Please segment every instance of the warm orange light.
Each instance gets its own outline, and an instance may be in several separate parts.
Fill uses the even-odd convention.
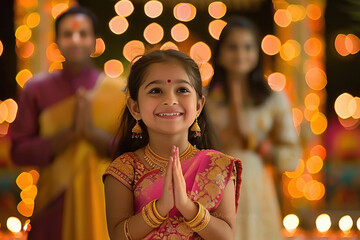
[[[91,57],[97,57],[101,55],[105,50],[105,44],[102,38],[97,38],[96,41],[95,52],[91,54]]]
[[[62,62],[56,61],[52,63],[51,64],[49,67],[48,72],[50,73],[54,73],[52,72],[57,71],[63,69],[63,67]]]
[[[31,217],[33,213],[34,207],[34,202],[32,201],[33,202],[27,201],[22,201],[17,205],[17,209],[19,213],[26,217]]]
[[[21,222],[18,218],[14,217],[9,217],[7,220],[7,221],[6,225],[9,230],[14,233],[17,233],[21,231]]]
[[[325,115],[323,113],[319,112],[313,116],[310,122],[310,126],[313,133],[317,135],[319,135],[323,133],[326,130],[327,126],[327,119]]]
[[[285,171],[285,175],[290,178],[296,178],[300,177],[303,173],[305,168],[305,165],[304,160],[300,159],[296,168],[295,171],[291,172],[287,171]]]
[[[285,27],[289,26],[292,20],[292,18],[291,14],[288,10],[282,9],[280,9],[276,11],[274,15],[274,20],[277,25],[281,27]]]
[[[326,157],[326,149],[321,145],[317,145],[313,147],[312,148],[310,151],[310,155],[313,156],[319,156],[323,161]]]
[[[154,0],[152,0],[148,2],[144,5],[144,11],[147,16],[151,18],[155,18],[161,15],[163,11],[163,6],[161,2]]]
[[[32,36],[32,32],[30,28],[26,25],[22,25],[20,26],[16,29],[15,34],[16,37],[19,41],[24,42],[28,41],[31,37]]]
[[[119,60],[114,59],[107,61],[104,65],[104,71],[106,75],[112,78],[115,78],[119,76],[123,73],[124,67],[123,69],[123,65]]]
[[[65,59],[62,55],[56,43],[51,43],[46,50],[46,55],[50,62],[61,62],[65,61]]]
[[[210,60],[211,56],[211,50],[209,46],[205,43],[200,41],[200,42],[195,43],[190,49],[190,55],[194,61],[198,63],[198,64],[202,64],[207,62]]]
[[[323,163],[322,159],[318,156],[312,156],[307,160],[306,165],[306,167],[309,173],[314,174],[318,173],[322,168],[323,167]]]
[[[17,184],[20,189],[23,190],[28,187],[34,184],[33,179],[31,174],[27,172],[23,172],[17,177],[16,182]]]
[[[172,27],[171,31],[171,35],[174,40],[178,42],[181,42],[186,40],[189,36],[189,31],[185,24],[179,23]]]
[[[18,0],[16,3],[20,6],[22,6],[24,8],[36,8],[38,5],[38,0]]]
[[[33,76],[29,69],[24,69],[20,71],[16,76],[16,80],[20,87],[23,87],[28,80]]]
[[[322,13],[322,11],[319,5],[315,4],[308,4],[306,8],[306,12],[309,18],[313,20],[317,20],[321,17]]]
[[[208,85],[210,81],[214,71],[212,65],[209,63],[208,62],[201,64],[199,67],[200,72],[202,81],[202,84],[204,87]]]
[[[219,37],[223,29],[226,25],[227,23],[224,21],[219,19],[217,20],[213,20],[213,21],[209,23],[209,25],[208,29],[210,34],[214,39],[219,40]]]
[[[35,185],[31,185],[29,186],[24,189],[23,190],[20,194],[21,199],[25,201],[28,200],[32,200],[33,202],[37,194],[37,187]]]
[[[322,42],[317,38],[314,37],[307,40],[304,45],[304,49],[306,53],[310,56],[317,56],[321,53],[322,49]]]
[[[211,3],[210,2],[208,9],[208,13],[209,11],[210,16],[216,19],[222,18],[226,13],[227,9],[226,5],[222,2],[220,1],[216,1]]]
[[[160,50],[165,50],[170,49],[179,50],[176,44],[172,42],[169,41],[165,43],[160,47]]]
[[[9,123],[7,122],[3,122],[1,123],[0,124],[0,137],[7,135],[9,126]]]
[[[0,100],[0,124],[4,122],[6,119],[8,115],[8,109],[6,104]]]
[[[294,22],[302,20],[306,17],[306,12],[305,7],[304,7],[301,5],[290,4],[287,8],[287,9],[290,13],[292,17],[292,21]]]
[[[293,40],[287,40],[280,49],[280,57],[286,61],[289,61],[293,59],[298,56],[299,56],[301,49],[300,45],[297,41]]]
[[[305,78],[307,84],[311,89],[316,90],[321,90],[326,86],[327,82],[327,78],[325,72],[319,68],[316,68],[316,67],[307,71]]]
[[[351,106],[351,109],[355,109],[354,110],[352,113],[352,117],[355,119],[359,119],[360,117],[360,99],[359,97],[355,97],[350,101],[349,106]]]
[[[300,126],[301,122],[302,124],[303,118],[303,114],[301,110],[297,108],[293,108],[292,110],[293,116],[293,120],[295,128],[296,127]]]
[[[304,187],[304,196],[309,200],[319,200],[324,196],[325,192],[325,188],[323,184],[315,180],[310,180],[312,181],[307,182],[305,186]]]
[[[143,55],[145,52],[145,48],[144,44],[140,41],[136,40],[129,41],[131,42],[126,43],[123,49],[123,54],[126,59],[130,62],[133,61],[134,58]]]
[[[109,27],[112,32],[118,35],[119,35],[125,32],[128,28],[129,24],[126,18],[121,16],[114,16],[109,22]]]
[[[161,41],[164,35],[164,31],[162,27],[157,23],[150,23],[144,30],[144,31],[143,35],[146,40],[147,41],[151,44],[155,44]]]
[[[34,44],[30,41],[28,41],[21,44],[20,43],[17,49],[16,50],[18,51],[16,51],[19,57],[26,58],[28,58],[32,56],[34,52],[35,48]]]
[[[36,183],[37,185],[37,182],[39,178],[40,175],[39,175],[38,171],[34,170],[30,170],[29,173],[32,175],[33,181],[34,186]]]
[[[304,116],[306,120],[310,122],[313,117],[317,114],[318,114],[319,110],[320,109],[310,110],[307,108],[305,108],[304,111]]]
[[[281,44],[280,39],[273,35],[266,35],[263,39],[261,43],[261,47],[264,52],[265,53],[269,55],[273,55],[277,54],[280,50]]]
[[[29,14],[26,19],[26,23],[30,28],[34,28],[38,26],[40,22],[40,14],[36,12],[33,12]]]
[[[60,4],[56,4],[55,7],[54,5],[51,11],[52,15],[54,19],[58,17],[56,16],[58,16],[63,12],[69,8],[69,5],[65,3],[58,3]]]
[[[5,121],[9,122],[7,123],[12,123],[15,119],[18,110],[18,106],[17,104],[14,100],[10,98],[11,99],[7,99],[2,103],[6,105],[7,111],[7,116],[5,117]]]
[[[115,10],[118,15],[122,17],[126,17],[132,14],[134,7],[131,1],[125,0],[119,0],[114,6]]]
[[[0,57],[2,55],[3,51],[3,44],[1,40],[0,41]]]
[[[338,53],[342,56],[346,56],[350,53],[349,52],[346,47],[345,43],[346,35],[342,34],[338,34],[335,40],[335,47]]]
[[[351,117],[352,113],[350,112],[349,111],[349,107],[350,103],[353,99],[353,96],[347,93],[344,93],[337,97],[334,104],[335,111],[339,117],[343,118],[344,119]]]
[[[178,3],[174,8],[173,13],[176,19],[180,21],[186,22],[190,21],[194,19],[196,15],[196,9],[193,4],[187,3]]]
[[[319,95],[318,95],[315,93],[309,93],[305,98],[304,102],[307,109],[308,108],[310,110],[314,110],[318,108],[320,103],[320,99]]]
[[[345,47],[348,52],[352,54],[356,54],[360,49],[360,41],[358,37],[356,35],[352,34],[348,34],[345,39]]]
[[[277,72],[270,74],[268,78],[268,83],[271,89],[273,89],[275,91],[281,91],[285,88],[286,84],[286,78],[284,74]]]
[[[288,192],[292,198],[299,198],[303,197],[303,193],[297,186],[297,180],[299,179],[293,178],[295,179],[291,179],[288,184],[288,189],[287,187]]]
[[[359,125],[360,124],[360,120],[359,119],[355,119],[351,117],[350,118],[342,119],[342,118],[338,116],[338,119],[340,123],[345,129],[350,130],[356,129]]]

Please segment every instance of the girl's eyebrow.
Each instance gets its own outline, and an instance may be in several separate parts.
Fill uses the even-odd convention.
[[[167,80],[154,80],[152,81],[145,86],[144,89],[145,89],[154,84],[159,84],[163,85],[167,84]],[[174,80],[175,85],[176,84],[183,83],[189,85],[190,87],[194,87],[193,86],[190,82],[183,79],[178,79]]]

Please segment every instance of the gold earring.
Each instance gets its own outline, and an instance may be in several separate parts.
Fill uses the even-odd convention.
[[[201,129],[199,125],[198,124],[197,117],[196,119],[190,130],[194,132],[195,132],[195,136],[193,137],[197,138],[195,137],[200,137],[201,135]]]
[[[142,138],[142,130],[138,122],[138,120],[136,120],[136,124],[135,125],[132,129],[132,138]]]

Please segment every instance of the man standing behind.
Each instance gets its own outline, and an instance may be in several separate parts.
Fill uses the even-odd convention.
[[[93,66],[90,56],[95,49],[96,31],[96,20],[91,12],[81,7],[73,7],[62,14],[55,20],[56,42],[58,47],[65,59],[63,63],[63,70],[50,74],[38,74],[26,84],[20,97],[18,114],[10,129],[10,134],[12,141],[12,158],[15,164],[38,167],[40,171],[40,176],[38,184],[38,194],[35,200],[35,208],[31,223],[32,227],[28,239],[42,240],[55,239],[108,239],[107,235],[103,187],[101,177],[108,164],[108,159],[116,129],[118,119],[125,104],[124,81],[108,78]]]

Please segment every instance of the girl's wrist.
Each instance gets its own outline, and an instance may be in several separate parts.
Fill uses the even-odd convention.
[[[158,199],[155,203],[155,205],[156,209],[161,216],[163,216],[163,217],[168,215],[171,209],[168,209],[162,204],[161,199],[159,201]]]
[[[196,215],[198,211],[198,205],[195,203],[189,198],[188,199],[188,200],[186,204],[185,204],[183,209],[178,209],[180,212],[184,217],[186,221],[188,221],[194,218]]]

